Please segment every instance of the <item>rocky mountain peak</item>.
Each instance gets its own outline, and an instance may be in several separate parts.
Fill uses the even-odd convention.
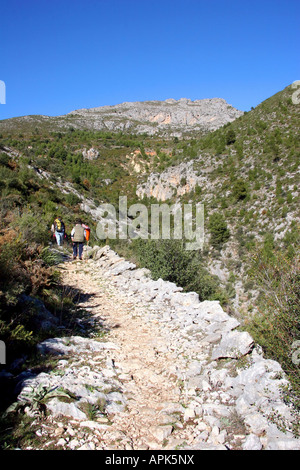
[[[72,111],[68,116],[73,118],[73,124],[77,127],[83,126],[99,130],[104,129],[108,129],[112,131],[119,131],[130,130],[136,133],[141,133],[145,132],[151,135],[168,133],[172,136],[176,136],[180,137],[187,132],[194,131],[201,131],[205,132],[214,130],[234,120],[244,113],[238,110],[227,103],[226,100],[218,98],[195,100],[195,101],[185,98],[177,100],[170,98],[163,101],[125,102],[120,104]]]

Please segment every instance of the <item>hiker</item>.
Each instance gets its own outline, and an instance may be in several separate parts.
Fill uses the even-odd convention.
[[[51,230],[53,233],[56,239],[57,243],[58,246],[62,246],[65,234],[65,227],[64,222],[63,222],[61,217],[60,216],[55,219],[53,224],[52,225]]]
[[[83,249],[83,245],[86,237],[86,231],[82,224],[81,220],[77,219],[75,222],[75,226],[73,228],[71,232],[71,239],[73,243],[73,259],[76,259],[78,254],[80,260],[82,260]]]

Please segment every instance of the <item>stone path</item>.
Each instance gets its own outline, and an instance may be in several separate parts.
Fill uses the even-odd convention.
[[[180,389],[177,377],[168,372],[174,367],[176,355],[168,351],[165,345],[166,339],[162,335],[155,323],[147,324],[141,316],[136,317],[133,313],[136,307],[126,297],[122,299],[119,292],[115,290],[101,279],[99,280],[93,271],[93,264],[67,263],[64,267],[64,283],[69,286],[78,287],[91,296],[87,303],[81,303],[82,307],[91,309],[95,318],[99,317],[109,331],[109,340],[118,346],[118,350],[112,354],[114,366],[118,371],[123,390],[127,398],[126,412],[115,415],[113,422],[105,439],[105,448],[115,448],[115,439],[116,435],[123,439],[123,446],[128,449],[158,449],[162,447],[163,442],[174,430],[172,425],[167,423],[174,422],[174,416],[171,416],[170,411],[178,414],[183,412],[184,397]],[[182,436],[177,445],[185,441]]]
[[[35,417],[39,427],[36,433],[40,440],[39,448],[118,450],[216,450],[300,449],[300,440],[293,435],[292,425],[296,418],[281,397],[281,388],[288,385],[279,363],[265,359],[249,334],[238,330],[239,322],[225,313],[217,302],[200,302],[196,293],[183,293],[181,288],[164,280],[153,281],[146,270],[137,268],[107,247],[95,247],[87,252],[85,261],[66,262],[60,266],[64,285],[81,291],[82,297],[78,307],[88,313],[88,320],[95,330],[94,337],[75,336],[46,340],[38,346],[41,353],[59,354],[54,371],[27,377],[20,384],[19,402],[27,405],[27,413]],[[41,412],[33,409],[32,394],[43,391],[49,398],[44,400],[47,413],[45,418],[41,420]],[[84,320],[78,320],[84,332]],[[98,336],[99,331],[106,334]]]

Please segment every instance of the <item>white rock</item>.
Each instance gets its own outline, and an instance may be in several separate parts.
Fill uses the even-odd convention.
[[[195,417],[195,410],[192,408],[186,408],[184,414],[184,420],[185,422],[189,420],[190,419]]]
[[[65,439],[62,438],[58,440],[56,445],[59,446],[65,446],[67,443]]]
[[[173,430],[173,426],[169,425],[165,425],[167,426],[161,426],[151,427],[150,430],[151,433],[157,440],[162,441],[171,435],[171,434]]]
[[[71,450],[75,450],[76,448],[76,447],[80,446],[80,441],[79,443],[78,439],[75,438],[73,439],[69,442],[68,446]]]
[[[254,435],[255,434],[251,434],[247,436],[245,441],[242,446],[243,450],[261,450],[262,448],[262,444],[258,436]]]
[[[76,406],[74,403],[65,403],[60,401],[56,398],[52,398],[54,399],[49,400],[46,404],[47,409],[55,416],[66,416],[78,420],[86,419],[86,415],[80,410]]]
[[[238,358],[245,355],[249,353],[254,343],[253,338],[246,332],[230,331],[223,336],[221,341],[219,345],[213,350],[212,357],[213,360],[221,358]]]
[[[258,413],[254,413],[247,415],[245,418],[245,424],[250,428],[251,432],[257,435],[262,435],[268,428],[268,422],[266,418],[260,414]]]
[[[80,427],[86,427],[90,429],[96,430],[100,430],[107,429],[108,425],[109,424],[103,424],[95,421],[87,420],[85,421],[81,421],[80,423]],[[106,421],[108,421],[107,419]]]

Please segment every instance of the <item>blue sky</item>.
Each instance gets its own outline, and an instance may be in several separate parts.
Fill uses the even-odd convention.
[[[0,79],[6,84],[6,104],[0,104],[0,119],[31,114],[62,115],[75,109],[117,104],[126,101],[164,100],[170,98],[184,98],[197,99],[221,97],[237,108],[246,111],[300,78],[299,37],[300,0],[73,0],[0,0]]]

